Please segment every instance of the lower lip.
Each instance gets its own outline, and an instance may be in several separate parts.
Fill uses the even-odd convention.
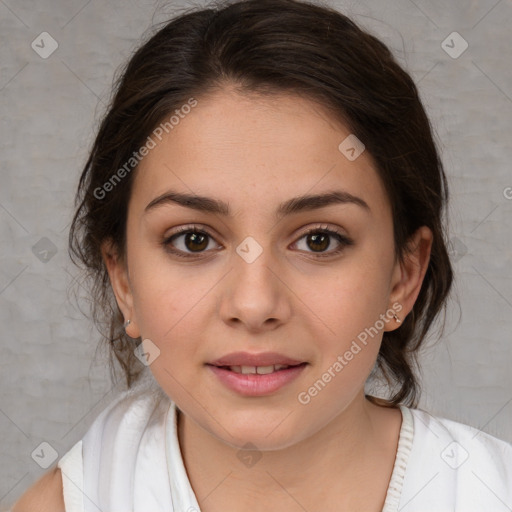
[[[304,369],[307,363],[276,371],[270,374],[242,374],[223,368],[212,365],[207,365],[227,388],[245,396],[262,396],[270,394],[277,391],[298,377]]]

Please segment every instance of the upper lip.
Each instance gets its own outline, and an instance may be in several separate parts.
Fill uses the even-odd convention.
[[[290,366],[302,364],[304,361],[297,360],[275,352],[268,352],[253,354],[246,352],[233,352],[207,364],[218,366],[261,366],[282,365],[286,365]]]

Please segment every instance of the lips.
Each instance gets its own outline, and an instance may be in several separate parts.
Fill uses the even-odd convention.
[[[229,367],[227,368],[237,367],[260,368],[274,366],[296,366],[305,363],[305,361],[298,360],[276,352],[266,352],[257,354],[245,352],[233,352],[211,362],[207,364],[219,367]]]
[[[218,366],[211,364],[207,364],[206,366],[223,386],[233,392],[241,396],[250,397],[261,397],[270,395],[275,393],[289,385],[302,374],[308,364],[306,362],[296,365],[283,367],[283,365],[255,366]]]

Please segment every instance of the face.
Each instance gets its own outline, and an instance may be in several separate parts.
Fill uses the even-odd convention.
[[[149,152],[138,168],[129,205],[127,224],[127,251],[125,265],[104,253],[118,303],[125,317],[132,320],[127,332],[133,337],[142,336],[151,361],[150,368],[161,387],[194,422],[219,439],[239,448],[250,441],[261,449],[284,448],[305,439],[329,424],[356,400],[364,399],[364,384],[375,363],[384,330],[399,328],[391,313],[396,312],[402,320],[414,304],[424,273],[424,264],[417,273],[395,261],[391,207],[370,155],[364,151],[357,159],[338,148],[351,131],[331,119],[317,104],[293,95],[245,96],[226,90],[198,100],[197,106]],[[287,369],[264,368],[280,359],[275,355],[257,365],[262,375],[240,375],[241,368],[221,369],[211,364],[236,351],[258,356],[271,351],[302,365]],[[195,196],[196,201],[180,201],[178,194]]]

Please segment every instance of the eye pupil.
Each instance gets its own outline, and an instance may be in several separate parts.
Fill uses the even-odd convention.
[[[328,248],[330,244],[329,237],[327,234],[323,233],[315,233],[317,234],[312,234],[308,236],[309,240],[314,242],[312,243],[314,244],[318,244],[320,241],[320,245],[314,245],[314,247],[310,247],[315,250],[318,249],[321,251],[324,250]]]
[[[185,244],[189,250],[198,250],[200,251],[205,249],[208,245],[207,240],[205,235],[198,233],[191,232],[185,235]],[[189,241],[196,245],[189,246]]]

